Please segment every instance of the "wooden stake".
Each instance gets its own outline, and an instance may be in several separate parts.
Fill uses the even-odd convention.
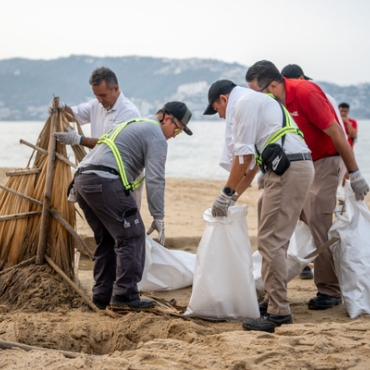
[[[56,209],[52,208],[51,207],[50,212],[64,227],[65,227],[76,240],[79,244],[81,244],[84,249],[91,260],[94,260],[94,257],[92,256],[88,247],[84,240],[83,240],[73,228],[60,214]],[[43,205],[43,203],[37,200],[25,195],[18,192],[2,185],[0,185],[0,188],[25,199],[29,200],[29,201],[41,206]],[[8,216],[0,216],[0,222],[2,217],[10,217]],[[34,212],[39,212],[40,215],[40,211],[36,211]]]
[[[20,143],[21,143],[33,148],[34,149],[45,155],[48,155],[48,151],[47,151],[44,149],[30,143],[22,139],[20,139]],[[57,158],[72,167],[75,168],[77,167],[76,164],[70,161],[65,157],[59,153],[57,151],[55,154]]]
[[[10,177],[15,176],[21,176],[26,175],[37,174],[41,172],[41,169],[37,168],[33,169],[26,169],[10,171],[6,172],[6,176]]]
[[[2,185],[0,185],[0,188],[9,192],[16,195],[28,200],[31,202],[41,206],[44,204],[42,202],[31,197],[27,196],[12,189]]]
[[[99,313],[104,312],[96,307],[94,303],[89,299],[83,291],[79,288],[77,286],[57,265],[51,260],[51,258],[46,255],[44,255],[44,257],[49,265],[66,281],[68,285],[74,289],[81,297],[88,306],[94,310],[94,311]]]
[[[94,260],[94,257],[92,256],[90,251],[87,245],[84,240],[80,237],[70,224],[53,208],[50,211],[51,214],[63,225],[76,240],[79,244],[81,244],[87,254],[91,260]]]
[[[54,104],[52,116],[51,125],[50,135],[48,149],[48,159],[46,177],[45,188],[45,192],[42,211],[40,227],[40,232],[37,250],[36,263],[40,265],[43,264],[44,255],[46,247],[48,232],[50,201],[53,180],[55,160],[56,143],[56,139],[54,135],[53,135],[56,131],[58,120],[58,114],[59,96],[54,99]]]
[[[0,216],[0,222],[4,221],[22,219],[20,218],[25,218],[33,216],[42,214],[42,211],[32,211],[30,212],[20,213],[16,214],[6,215]]]

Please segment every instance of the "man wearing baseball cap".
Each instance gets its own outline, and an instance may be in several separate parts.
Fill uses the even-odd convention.
[[[153,307],[153,302],[149,300],[140,300],[137,284],[142,278],[145,259],[145,234],[144,225],[135,201],[131,194],[142,182],[135,180],[145,167],[148,205],[153,221],[149,229],[148,234],[156,230],[158,234],[158,241],[163,245],[165,244],[164,221],[165,167],[167,153],[167,140],[183,132],[193,135],[188,126],[192,114],[184,103],[176,101],[167,103],[153,115],[143,118],[139,118],[120,124],[98,139],[97,145],[85,157],[77,168],[74,185],[77,201],[94,233],[97,246],[94,256],[94,273],[93,302],[102,310],[110,303],[116,306],[143,309]]]
[[[216,199],[212,207],[212,216],[217,217],[228,217],[228,207],[249,187],[258,169],[257,160],[266,149],[272,137],[279,132],[283,133],[273,144],[279,144],[281,149],[269,168],[265,168],[265,188],[260,200],[258,236],[258,249],[262,256],[262,275],[265,290],[269,297],[268,310],[266,303],[260,306],[261,318],[243,321],[243,329],[272,332],[280,325],[293,323],[287,296],[287,249],[314,176],[313,166],[309,150],[296,128],[292,126],[292,119],[279,102],[270,96],[258,93],[250,89],[238,86],[230,80],[218,80],[210,88],[208,94],[208,105],[203,115],[212,115],[217,113],[226,120],[226,128],[224,156],[229,158],[224,165],[230,172],[224,188]],[[283,152],[287,154],[287,166],[278,174],[276,169],[283,160]],[[288,126],[291,131],[284,131]]]

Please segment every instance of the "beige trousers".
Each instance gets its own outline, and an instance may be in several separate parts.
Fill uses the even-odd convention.
[[[262,256],[262,276],[267,301],[268,299],[268,313],[276,315],[286,315],[290,314],[289,302],[287,296],[288,271],[287,260],[287,251],[290,239],[294,231],[314,177],[314,167],[312,161],[296,161],[291,163],[289,168],[281,177],[271,172],[265,173],[265,185],[263,193],[260,200],[260,207],[258,237],[258,249]]]

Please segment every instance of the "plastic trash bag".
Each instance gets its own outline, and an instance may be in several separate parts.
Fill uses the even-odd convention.
[[[370,281],[369,277],[370,265],[370,211],[364,201],[356,201],[355,196],[347,179],[344,189],[344,209],[340,205],[336,210],[336,219],[329,231],[329,239],[333,237],[340,237],[339,241],[330,247],[332,252],[336,272],[348,314],[351,318],[355,318],[362,314],[370,314]]]
[[[315,257],[305,259],[304,257],[317,250],[316,249],[311,233],[307,225],[302,221],[298,220],[295,230],[291,238],[287,252],[288,272],[288,282],[298,275],[307,264],[313,261]],[[262,257],[259,251],[253,252],[253,271],[258,297],[261,298],[264,296],[264,287],[261,274],[262,262]]]
[[[173,290],[183,288],[192,285],[196,260],[196,256],[195,254],[179,250],[171,250],[167,249],[147,235],[146,238],[146,252],[145,265],[142,279],[138,284],[139,290],[153,291],[166,290]]]
[[[236,319],[255,318],[260,317],[254,279],[252,271],[252,252],[246,223],[247,205],[230,207],[228,211],[228,217],[213,217],[210,209],[205,211],[203,218],[206,223],[206,227],[198,247],[191,299],[184,316],[192,316],[216,319]]]

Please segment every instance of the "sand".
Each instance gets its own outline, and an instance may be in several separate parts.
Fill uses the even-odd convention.
[[[83,303],[79,296],[64,284],[47,265],[39,266],[32,265],[18,274],[18,280],[23,281],[37,269],[40,279],[29,283],[28,292],[15,292],[17,287],[9,287],[8,296],[0,296],[0,348],[3,341],[12,342],[38,347],[29,351],[22,349],[0,349],[0,370],[7,369],[189,369],[368,369],[370,365],[370,315],[365,315],[350,320],[344,304],[325,311],[312,311],[307,308],[307,301],[317,293],[313,280],[301,280],[298,276],[289,283],[289,295],[294,324],[279,327],[274,334],[244,331],[240,322],[214,322],[197,319],[190,320],[174,316],[142,312],[130,312],[116,317],[94,312]],[[211,206],[223,185],[223,181],[176,179],[168,178],[167,182],[166,201],[166,224],[167,247],[195,253],[205,227],[202,216],[204,211]],[[253,251],[256,247],[257,220],[256,205],[260,193],[254,184],[244,195],[238,203],[248,205],[247,222]],[[191,295],[191,286],[176,291],[154,292],[155,296],[168,300],[175,299],[178,305],[187,306]],[[92,285],[91,261],[82,256],[80,263],[82,288]],[[86,222],[78,217],[78,234],[91,238],[92,233]],[[151,222],[144,192],[142,215],[147,228]],[[0,184],[6,184],[5,169],[0,169]],[[86,294],[91,296],[90,290],[86,289]],[[4,280],[4,276],[0,276],[0,282]],[[19,294],[18,300],[13,298]]]

